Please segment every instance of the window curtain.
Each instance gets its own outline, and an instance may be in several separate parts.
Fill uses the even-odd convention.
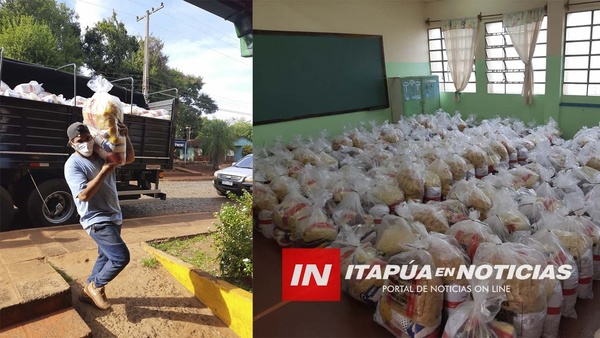
[[[525,99],[526,104],[533,104],[533,88],[534,88],[532,59],[535,49],[538,36],[545,13],[544,7],[525,11],[506,14],[503,15],[503,28],[507,31],[518,54],[525,67],[524,81],[522,95]]]
[[[476,18],[464,18],[462,19],[442,20],[442,32],[448,58],[449,68],[456,90],[455,95],[455,100],[460,101],[460,93],[465,89],[468,84],[473,67],[474,58],[477,41],[477,33],[479,20]]]

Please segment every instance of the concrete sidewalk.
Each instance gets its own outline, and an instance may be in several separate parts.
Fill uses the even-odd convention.
[[[49,258],[66,254],[97,249],[96,244],[78,223],[73,225],[10,231],[0,233],[0,337],[11,336],[33,336],[25,334],[15,334],[15,330],[25,322],[67,309],[71,307],[71,291],[69,285],[48,262]],[[195,213],[187,214],[123,220],[122,236],[128,245],[159,239],[194,235],[208,232],[214,228],[215,219],[213,213]],[[9,335],[5,329],[14,326]],[[81,336],[78,332],[76,336]]]

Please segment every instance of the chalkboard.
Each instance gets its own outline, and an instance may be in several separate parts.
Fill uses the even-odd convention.
[[[382,36],[346,34],[269,31],[255,31],[254,36],[253,75],[254,79],[253,90],[253,120],[256,125],[313,117],[386,108],[389,107]]]

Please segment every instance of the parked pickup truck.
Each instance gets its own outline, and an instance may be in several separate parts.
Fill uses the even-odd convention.
[[[66,128],[72,123],[83,120],[82,109],[78,106],[43,102],[16,97],[0,96],[0,230],[11,227],[14,216],[14,206],[26,212],[33,226],[49,226],[76,222],[78,217],[74,203],[63,173],[64,164],[73,151],[67,144]],[[129,128],[131,141],[135,150],[136,159],[133,163],[120,167],[116,171],[119,198],[122,204],[136,203],[158,199],[164,200],[166,196],[159,188],[159,180],[162,176],[162,170],[172,168],[177,98],[147,104],[142,95],[115,85],[109,94],[119,97],[122,102],[133,103],[139,107],[149,109],[166,109],[170,114],[170,120],[126,114],[123,122]],[[44,91],[69,98],[75,95],[90,98],[94,93],[86,84],[91,78],[55,69],[4,58],[0,62],[0,80],[12,88],[20,84],[35,81],[42,84]]]

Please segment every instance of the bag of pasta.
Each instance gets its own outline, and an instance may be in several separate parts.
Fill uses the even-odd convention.
[[[502,304],[501,309],[496,318],[514,325],[518,337],[538,337],[542,335],[547,306],[547,279],[533,279],[532,274],[528,278],[522,279],[508,269],[502,271],[501,278],[506,297],[506,302]],[[490,243],[481,243],[472,263],[477,266],[488,265],[498,265],[519,266],[528,265],[533,267],[540,266],[542,270],[546,268],[546,259],[541,253],[520,243],[504,243],[500,244]],[[495,279],[497,275],[493,272],[489,279]]]
[[[443,337],[446,338],[505,338],[516,337],[516,333],[512,324],[496,322],[493,320],[501,309],[501,305],[506,299],[506,294],[499,292],[492,292],[474,291],[477,290],[493,290],[497,281],[493,281],[487,280],[483,281],[472,279],[470,282],[473,296],[473,300],[467,301],[459,305],[451,314],[444,328]]]
[[[270,210],[260,210],[258,213],[258,230],[267,238],[273,238],[274,223],[273,222],[273,212]]]
[[[125,164],[126,154],[126,137],[120,134],[118,128],[118,124],[123,122],[124,115],[121,102],[118,97],[108,94],[113,87],[112,83],[101,76],[96,76],[89,81],[87,85],[91,90],[95,92],[91,98],[85,100],[82,108],[83,116],[83,123],[89,127],[91,135],[94,139],[94,142],[103,157],[120,165]]]
[[[468,220],[469,218],[469,211],[467,206],[461,202],[457,200],[453,199],[449,199],[442,202],[437,203],[446,217],[450,226],[461,221]]]
[[[471,264],[468,257],[454,237],[438,233],[433,232],[423,240],[426,244],[427,250],[431,255],[437,269],[443,268],[447,271],[458,271],[461,265],[467,267]],[[445,319],[452,314],[457,307],[469,298],[469,290],[466,288],[469,284],[468,279],[463,276],[458,276],[458,272],[453,274],[447,274],[441,278],[444,285],[454,286],[444,291],[444,305],[443,310]]]
[[[446,233],[446,234],[454,237],[472,262],[480,244],[490,242],[488,243],[499,244],[502,243],[498,236],[494,234],[487,224],[478,221],[470,220],[466,220],[454,224]]]
[[[408,201],[397,206],[395,209],[396,214],[408,220],[414,220],[423,224],[428,232],[446,233],[449,228],[448,222],[442,210],[437,207],[433,204],[426,204],[416,203],[412,201]]]
[[[439,337],[441,333],[441,328],[443,297],[442,280],[433,273],[436,268],[431,254],[425,250],[418,248],[395,255],[388,260],[388,264],[401,266],[406,269],[406,274],[401,273],[390,276],[385,282],[385,287],[395,292],[383,292],[373,319],[384,327],[396,337]],[[427,289],[427,292],[422,292],[421,289]]]
[[[411,200],[419,202],[422,202],[425,192],[425,185],[424,164],[410,161],[402,162],[398,169],[398,174],[397,178],[399,187],[404,193],[406,200]]]

